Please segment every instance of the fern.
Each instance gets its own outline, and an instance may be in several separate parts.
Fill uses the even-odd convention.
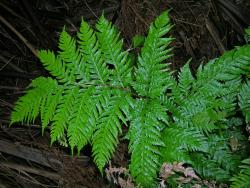
[[[164,145],[161,139],[161,131],[163,126],[159,120],[165,118],[164,110],[163,106],[160,105],[157,100],[139,100],[135,105],[135,110],[133,114],[129,132],[129,137],[130,141],[129,148],[130,152],[132,153],[131,158],[130,170],[132,175],[136,181],[147,187],[152,185],[155,180],[158,171],[160,166],[160,158],[161,154],[158,148]],[[155,111],[150,110],[155,108]]]
[[[250,82],[249,80],[244,84],[243,84],[239,94],[239,105],[246,119],[246,122],[249,123],[250,123],[250,94],[249,96],[250,90]]]
[[[250,159],[248,158],[242,161],[242,165],[238,167],[240,167],[241,168],[241,172],[237,175],[234,176],[231,180],[232,182],[233,180],[233,182],[230,187],[233,188],[245,188],[250,187]]]
[[[132,118],[129,134],[130,143],[129,147],[131,154],[132,152],[130,169],[133,177],[144,186],[150,186],[157,176],[160,165],[160,154],[159,147],[164,145],[161,139],[161,131],[163,128],[162,122],[167,122],[166,118],[165,109],[161,104],[160,96],[164,94],[167,88],[172,87],[168,80],[171,80],[171,75],[163,70],[164,68],[169,69],[161,62],[170,56],[168,46],[172,39],[162,37],[170,30],[169,19],[166,12],[156,19],[156,21],[150,26],[149,33],[145,40],[144,46],[141,53],[138,57],[138,67],[135,71],[135,80],[132,84],[136,92],[141,96],[146,98],[137,101],[133,108],[134,112]]]
[[[38,115],[41,115],[42,126],[43,130],[51,123],[51,143],[62,140],[66,135],[73,154],[74,148],[78,148],[78,152],[88,143],[93,144],[93,153],[94,159],[98,167],[101,171],[112,155],[118,142],[118,136],[121,132],[122,121],[126,125],[128,113],[128,107],[131,102],[130,92],[125,89],[120,91],[117,86],[126,87],[131,76],[131,72],[130,61],[127,52],[122,52],[122,42],[114,29],[112,30],[109,22],[103,17],[101,17],[97,26],[98,32],[95,32],[86,22],[82,21],[77,41],[70,36],[64,29],[61,34],[59,42],[59,51],[57,55],[50,51],[40,50],[39,57],[42,63],[55,79],[42,77],[33,81],[26,95],[20,98],[17,103],[11,118],[13,123],[18,121],[33,122]],[[115,65],[115,69],[111,69],[107,66],[111,63]],[[111,41],[111,45],[106,45]],[[104,37],[109,36],[108,40]]]
[[[151,24],[140,53],[134,65],[132,65],[129,53],[123,50],[123,42],[116,28],[101,15],[94,30],[83,19],[76,39],[70,36],[64,28],[60,36],[58,53],[44,50],[39,51],[39,57],[43,66],[50,72],[51,78],[40,77],[32,81],[25,94],[17,102],[11,116],[11,124],[19,121],[31,123],[40,115],[43,133],[47,126],[51,126],[51,144],[57,141],[65,146],[69,145],[73,155],[77,148],[78,155],[87,143],[92,144],[92,154],[95,162],[101,173],[107,162],[111,159],[119,141],[119,136],[123,136],[123,126],[128,126],[128,131],[126,137],[129,141],[129,151],[131,155],[129,170],[136,183],[144,187],[152,187],[156,186],[157,175],[162,163],[184,162],[188,165],[192,165],[201,177],[219,182],[228,182],[231,176],[236,172],[241,160],[248,155],[242,146],[247,139],[243,134],[242,121],[232,121],[239,106],[248,124],[250,120],[249,90],[250,60],[250,45],[239,47],[227,52],[223,56],[213,60],[199,67],[196,73],[191,72],[189,67],[191,60],[184,65],[178,73],[176,80],[165,61],[168,61],[172,50],[169,45],[173,39],[166,36],[172,27],[169,21],[168,12],[164,12]]]

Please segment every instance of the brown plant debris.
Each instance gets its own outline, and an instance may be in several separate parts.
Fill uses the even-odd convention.
[[[111,163],[109,163],[109,167],[105,169],[106,176],[109,181],[114,183],[122,188],[134,188],[136,187],[132,181],[132,178],[127,169],[123,167],[116,168],[111,166]]]

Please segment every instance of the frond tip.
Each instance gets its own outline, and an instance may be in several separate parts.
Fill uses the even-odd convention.
[[[169,13],[165,12],[159,16],[155,21],[155,22],[150,25],[149,33],[145,40],[144,46],[142,49],[141,53],[138,57],[138,67],[135,71],[135,82],[133,83],[133,87],[140,96],[145,96],[153,98],[161,96],[172,84],[169,82],[171,75],[170,73],[162,70],[167,69],[166,64],[161,63],[170,57],[171,48],[169,50],[168,46],[172,40],[172,38],[163,37],[170,31],[171,27],[169,20],[168,14]]]

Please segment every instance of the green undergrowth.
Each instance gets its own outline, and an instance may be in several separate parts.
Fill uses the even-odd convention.
[[[145,187],[157,187],[157,179],[161,166],[165,162],[169,163],[182,162],[193,168],[201,179],[229,184],[232,176],[239,173],[239,177],[234,178],[233,187],[237,187],[237,183],[246,177],[249,178],[249,173],[241,172],[238,167],[243,159],[249,157],[248,139],[244,129],[250,121],[250,45],[241,46],[227,52],[222,56],[209,62],[205,65],[200,65],[195,75],[191,72],[189,66],[191,62],[186,63],[178,73],[177,79],[169,68],[172,49],[168,46],[174,39],[168,36],[171,27],[168,12],[164,12],[150,25],[148,34],[145,38],[141,37],[134,41],[135,45],[142,45],[141,50],[134,64],[128,51],[123,49],[123,42],[116,28],[102,16],[98,21],[93,29],[83,20],[76,38],[72,38],[64,29],[60,35],[59,46],[59,51],[55,53],[49,50],[39,50],[39,58],[45,69],[49,71],[52,77],[39,77],[32,81],[25,94],[17,101],[11,116],[11,124],[18,122],[32,123],[39,117],[41,121],[42,133],[49,125],[51,129],[51,144],[57,141],[62,144],[71,148],[72,154],[77,150],[79,154],[87,143],[91,143],[93,159],[102,174],[108,160],[111,160],[120,138],[124,137],[129,140],[129,148],[130,158],[129,171],[137,185]],[[123,130],[125,125],[128,129],[126,136]]]

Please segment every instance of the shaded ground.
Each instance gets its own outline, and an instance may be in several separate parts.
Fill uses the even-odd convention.
[[[244,28],[250,24],[250,2],[242,0],[233,1],[223,0],[211,1],[199,0],[182,1],[138,0],[88,0],[84,1],[76,0],[62,1],[36,0],[32,1],[2,0],[0,4],[0,86],[0,187],[116,187],[103,178],[91,160],[91,149],[88,145],[80,157],[71,157],[68,150],[57,145],[50,147],[49,130],[42,137],[39,122],[33,125],[27,126],[16,125],[9,128],[9,117],[14,104],[18,97],[22,95],[25,87],[35,78],[41,75],[48,75],[39,62],[35,55],[35,49],[50,49],[57,50],[57,43],[59,35],[64,25],[72,35],[76,33],[82,17],[93,25],[97,18],[104,12],[106,17],[110,20],[119,28],[124,39],[126,48],[131,48],[131,39],[136,34],[145,35],[152,20],[164,10],[169,9],[171,18],[174,25],[171,35],[177,39],[173,42],[174,54],[171,60],[173,70],[178,70],[188,59],[192,57],[192,67],[194,71],[201,62],[206,62],[210,59],[217,57],[233,47],[244,43]],[[129,159],[127,152],[127,143],[122,141],[112,161],[113,166],[126,166]]]

